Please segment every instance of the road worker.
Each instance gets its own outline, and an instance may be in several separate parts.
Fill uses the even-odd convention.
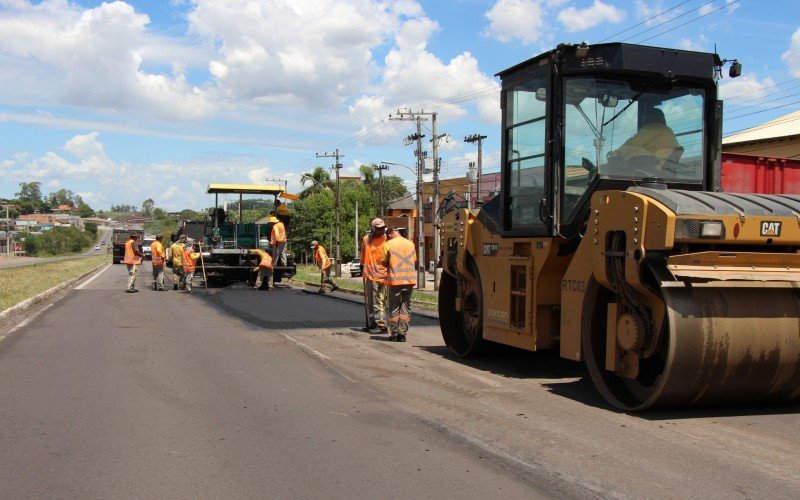
[[[273,261],[272,254],[273,250],[271,249],[251,249],[250,253],[258,256],[259,262],[257,266],[252,270],[257,273],[257,275],[253,289],[258,291],[266,280],[266,290],[274,290],[273,281]]]
[[[186,235],[182,235],[170,246],[169,253],[169,257],[172,263],[173,283],[173,290],[183,289],[184,287],[183,256],[184,245],[185,245],[187,239]]]
[[[631,167],[637,159],[653,159],[657,168],[662,168],[680,146],[674,132],[666,123],[665,115],[661,109],[651,108],[644,112],[642,127],[631,137],[617,149],[607,154],[608,162],[627,162]]]
[[[162,241],[164,236],[160,235],[157,235],[154,242],[151,245],[151,262],[153,274],[152,290],[165,291],[166,289],[164,281],[164,269],[166,253]]]
[[[131,233],[125,244],[123,261],[127,266],[129,276],[126,291],[128,293],[135,293],[139,291],[135,287],[135,282],[138,271],[138,267],[141,265],[143,256],[137,241],[138,235],[135,233]]]
[[[387,270],[382,261],[383,255],[383,247],[387,240],[385,233],[386,227],[384,221],[378,217],[371,221],[371,231],[363,239],[361,245],[361,268],[364,281],[364,296],[368,313],[369,329],[377,328],[383,332],[387,332],[387,305],[386,284]]]
[[[410,312],[411,296],[416,280],[416,263],[417,259],[415,245],[400,234],[398,228],[393,228],[387,233],[388,240],[383,247],[382,261],[387,268],[387,276],[386,280],[388,300],[390,340],[395,340],[399,342],[405,342],[408,329],[411,319]]]
[[[272,224],[270,236],[270,245],[273,250],[275,263],[279,266],[286,266],[286,260],[285,249],[287,241],[286,231],[284,223],[274,216],[270,216],[269,221]]]
[[[188,239],[183,250],[182,261],[184,288],[187,293],[192,293],[192,283],[196,267],[196,260],[201,256],[196,250],[194,240]]]
[[[311,241],[311,248],[314,253],[314,259],[321,272],[320,287],[318,291],[320,294],[325,293],[325,283],[331,286],[331,292],[336,291],[338,287],[331,277],[331,273],[332,263],[323,246],[318,243],[318,241]]]

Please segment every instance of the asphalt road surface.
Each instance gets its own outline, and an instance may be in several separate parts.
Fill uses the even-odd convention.
[[[290,288],[258,293],[241,286],[193,294],[149,291],[140,277],[140,294],[124,294],[125,267],[112,265],[81,289],[73,290],[0,343],[0,491],[7,497],[323,497],[329,498],[401,497],[510,497],[797,498],[800,493],[800,405],[623,414],[608,407],[596,393],[581,365],[562,360],[555,353],[498,349],[482,360],[454,360],[443,347],[436,320],[415,316],[407,344],[387,342],[385,336],[362,332],[363,305],[346,300],[347,295],[321,296]]]

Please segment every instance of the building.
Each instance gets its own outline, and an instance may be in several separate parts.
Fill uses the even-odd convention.
[[[723,191],[734,192],[777,193],[800,194],[800,111],[796,111],[760,125],[731,135],[723,139],[721,183]]]

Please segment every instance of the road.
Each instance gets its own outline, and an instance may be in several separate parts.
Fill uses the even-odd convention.
[[[612,410],[599,398],[580,365],[561,360],[555,354],[499,349],[483,360],[454,360],[443,347],[436,320],[415,316],[408,343],[398,344],[359,330],[364,306],[337,297],[319,296],[287,287],[275,292],[254,292],[241,286],[190,295],[170,291],[124,294],[125,270],[112,265],[82,289],[73,290],[0,343],[0,447],[0,488],[7,496],[128,497],[421,497],[693,497],[716,498],[749,497],[796,498],[800,492],[800,405],[625,414]]]
[[[23,267],[30,265],[63,260],[82,258],[91,256],[100,255],[106,252],[107,245],[111,245],[111,239],[112,229],[98,229],[98,237],[95,245],[85,252],[81,254],[77,255],[50,257],[8,257],[0,254],[0,269],[7,268]],[[101,249],[96,249],[96,245],[100,245]]]

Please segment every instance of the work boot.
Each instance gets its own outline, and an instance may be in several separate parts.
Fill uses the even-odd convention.
[[[173,284],[173,290],[178,290],[178,286],[177,284]]]
[[[153,291],[156,291],[157,290],[157,286],[154,282],[151,287]]]
[[[135,293],[139,291],[135,289],[134,289],[126,289],[125,292],[128,293]]]
[[[324,294],[326,293],[324,289],[325,288],[321,288],[316,292],[319,294]]]
[[[406,342],[406,336],[404,335],[398,335],[396,341],[399,342]]]
[[[340,288],[336,285],[333,285],[331,289],[331,292],[334,292],[338,290]]]

